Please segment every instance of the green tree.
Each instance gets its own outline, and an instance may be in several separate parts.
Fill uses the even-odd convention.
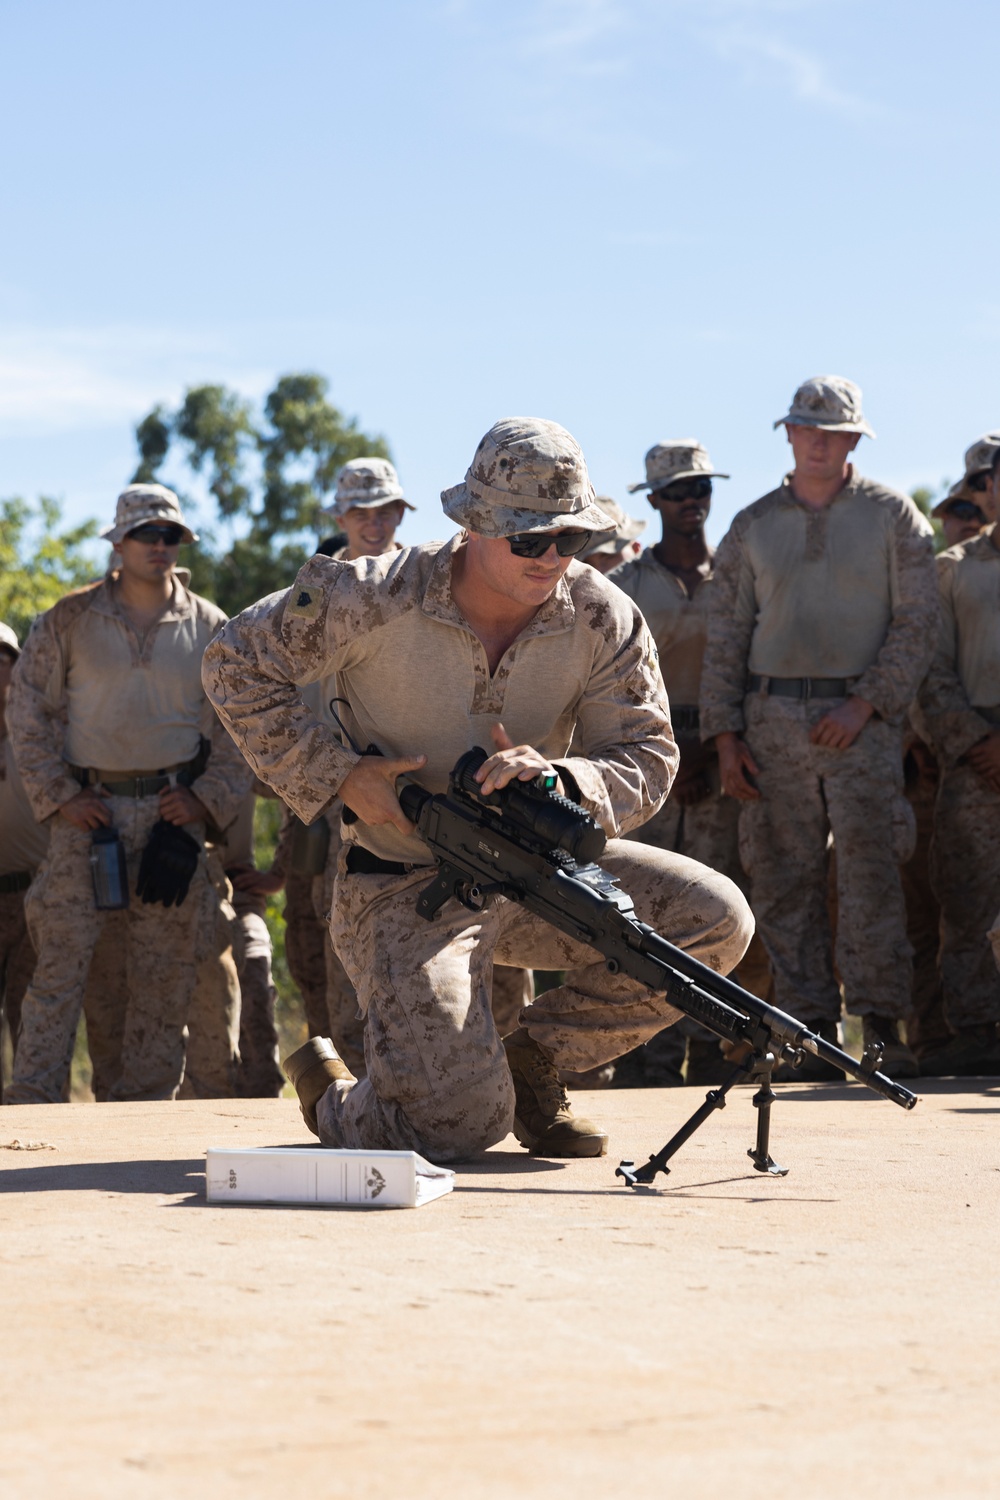
[[[168,456],[178,449],[189,471],[205,477],[222,521],[242,523],[239,535],[224,549],[209,532],[184,557],[192,572],[192,586],[231,613],[289,583],[313,549],[306,536],[330,529],[319,514],[332,495],[338,470],[350,459],[366,455],[390,456],[385,439],[367,434],[327,400],[328,382],[316,373],[281,376],[266,398],[259,415],[245,398],[219,384],[190,387],[176,413],[157,405],[135,428],[140,460],[134,479],[148,481],[157,477]]]
[[[0,501],[0,619],[12,627],[22,641],[36,615],[48,609],[69,591],[91,581],[99,571],[86,545],[98,535],[97,523],[93,520],[65,530],[60,529],[61,507],[57,501],[42,497],[35,508],[18,497]]]
[[[945,480],[936,490],[931,486],[919,486],[910,491],[910,496],[922,513],[929,521],[934,531],[934,552],[942,551],[946,544],[940,520],[931,514],[933,507],[949,489],[949,481]]]

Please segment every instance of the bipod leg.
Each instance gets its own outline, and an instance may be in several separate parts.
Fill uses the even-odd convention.
[[[727,1080],[719,1087],[710,1091],[701,1106],[656,1155],[652,1155],[644,1166],[637,1169],[633,1161],[622,1161],[616,1170],[615,1177],[622,1177],[627,1186],[650,1185],[659,1171],[669,1175],[667,1163],[677,1151],[716,1110],[725,1108],[727,1092],[749,1072],[753,1064],[754,1053],[750,1058],[736,1067]]]
[[[757,1127],[755,1147],[747,1152],[753,1163],[755,1170],[777,1176],[787,1175],[788,1169],[777,1165],[769,1154],[770,1109],[776,1097],[771,1086],[772,1071],[774,1064],[773,1053],[753,1053],[750,1074],[751,1080],[757,1080],[759,1085],[752,1102],[757,1112]]]

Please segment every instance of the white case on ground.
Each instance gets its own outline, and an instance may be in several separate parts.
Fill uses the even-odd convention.
[[[311,1147],[207,1148],[206,1157],[207,1200],[214,1203],[258,1203],[320,1205],[343,1205],[364,1208],[417,1207],[452,1190],[455,1172],[429,1163],[414,1152],[346,1150]]]

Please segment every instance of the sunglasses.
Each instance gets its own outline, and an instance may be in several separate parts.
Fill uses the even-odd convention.
[[[980,508],[972,502],[967,500],[955,500],[946,507],[948,513],[961,521],[975,521],[984,525],[986,517]]]
[[[585,550],[594,541],[595,533],[588,530],[570,530],[558,533],[536,532],[514,534],[506,537],[512,553],[517,556],[536,559],[543,556],[554,544],[560,557],[574,556]]]
[[[699,477],[680,480],[651,492],[656,498],[672,502],[679,502],[692,499],[697,500],[707,499],[711,496],[713,488],[711,477]]]
[[[180,544],[184,535],[183,527],[175,525],[162,526],[154,524],[143,524],[127,533],[127,539],[138,541],[147,544],[161,543],[169,548]]]

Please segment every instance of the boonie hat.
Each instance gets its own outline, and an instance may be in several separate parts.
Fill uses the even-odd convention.
[[[616,529],[610,537],[589,550],[585,556],[592,556],[598,554],[613,554],[621,550],[628,542],[636,540],[646,528],[648,522],[629,516],[611,496],[596,495],[596,502],[606,514]]]
[[[379,457],[361,457],[347,462],[337,475],[334,502],[323,513],[331,518],[341,516],[351,508],[371,508],[398,501],[411,511],[416,508],[405,500],[396,470],[390,461]]]
[[[642,482],[628,485],[629,494],[644,490],[658,490],[683,479],[697,477],[727,478],[731,475],[714,470],[707,449],[695,439],[690,438],[659,443],[650,448],[645,457],[646,480]]]
[[[133,530],[144,523],[152,521],[178,526],[182,529],[184,541],[190,543],[199,539],[182,521],[178,498],[173,491],[157,483],[145,483],[130,486],[118,496],[114,525],[104,530],[100,535],[115,547]]]
[[[529,417],[507,417],[495,423],[480,442],[463,482],[441,493],[444,514],[465,529],[488,538],[499,538],[526,531],[587,530],[609,532],[609,517],[597,502],[581,448],[567,430],[553,421]]]
[[[875,439],[875,434],[862,415],[862,393],[859,386],[846,378],[832,375],[825,375],[812,378],[801,384],[795,392],[789,413],[773,422],[774,428],[784,425],[798,425],[822,428],[833,431],[859,432]]]
[[[1000,431],[991,431],[973,443],[966,451],[964,459],[965,469],[962,484],[975,474],[990,471],[993,467],[996,456],[1000,448]]]
[[[0,622],[0,648],[5,648],[14,652],[18,657],[20,654],[20,648],[16,634],[12,628],[5,623]]]

